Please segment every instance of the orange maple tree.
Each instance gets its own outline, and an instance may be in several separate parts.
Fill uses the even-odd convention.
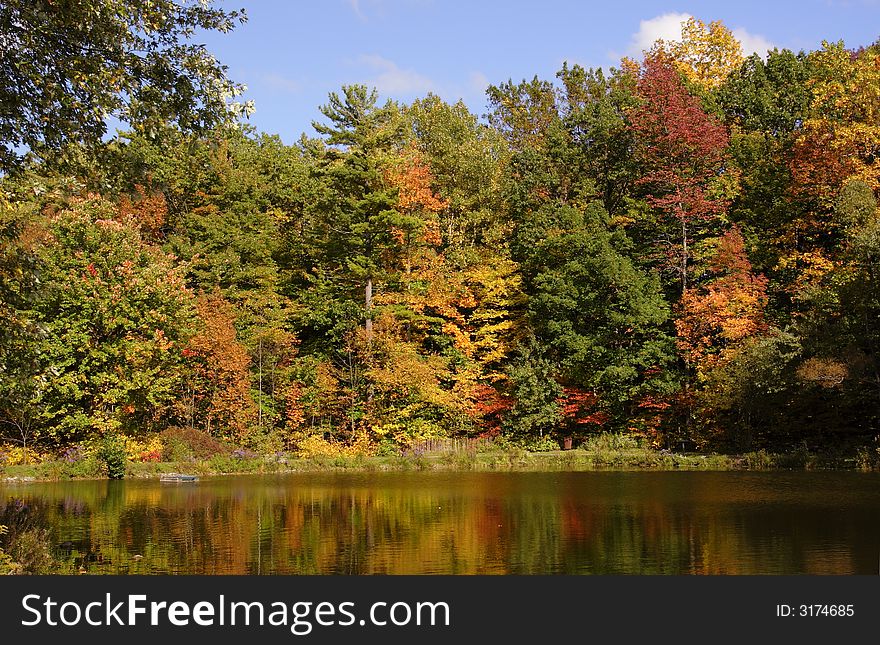
[[[120,197],[118,209],[121,220],[133,220],[145,238],[155,240],[161,239],[164,235],[163,231],[168,217],[168,208],[164,193],[153,190],[141,184],[136,184],[134,198],[124,195]]]
[[[695,368],[699,377],[730,358],[744,339],[763,333],[768,329],[763,315],[768,299],[766,292],[767,280],[762,274],[756,275],[746,254],[742,235],[738,227],[734,226],[720,240],[710,267],[714,277],[704,285],[688,288],[683,295],[680,306],[681,315],[676,322],[678,337],[677,343],[687,362]]]
[[[413,263],[419,259],[413,256],[421,249],[438,246],[442,243],[437,220],[437,213],[441,212],[448,204],[436,194],[432,186],[433,177],[429,167],[415,147],[409,146],[386,172],[386,180],[397,189],[397,208],[399,216],[392,226],[392,235],[400,246],[406,273],[411,274]]]
[[[194,417],[200,416],[206,431],[219,436],[240,441],[246,439],[249,426],[255,417],[255,406],[250,389],[250,357],[245,347],[237,341],[233,307],[217,292],[200,295],[195,303],[202,328],[191,339],[184,353],[193,365],[193,387],[199,394],[192,413]]]

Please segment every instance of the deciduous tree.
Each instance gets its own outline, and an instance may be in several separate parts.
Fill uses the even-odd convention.
[[[694,239],[704,235],[708,224],[724,212],[726,202],[712,194],[712,183],[724,170],[724,151],[729,139],[724,126],[703,110],[698,100],[688,92],[671,60],[660,52],[645,57],[638,83],[639,105],[631,111],[632,126],[638,137],[645,170],[638,183],[644,188],[646,201],[666,218],[667,228],[661,232],[668,250],[669,261],[666,267],[677,276],[682,294],[687,289]]]
[[[39,260],[43,285],[31,315],[43,331],[37,343],[41,373],[37,375],[42,390],[39,397],[39,416],[47,435],[57,442],[81,440],[94,433],[137,432],[160,428],[173,420],[173,408],[184,378],[182,351],[187,341],[194,313],[192,298],[172,257],[144,243],[133,222],[119,223],[114,206],[106,200],[78,197],[46,220],[47,238],[40,249]]]
[[[767,278],[754,273],[745,251],[742,235],[737,227],[733,227],[720,238],[715,254],[710,263],[711,278],[700,285],[693,285],[684,292],[680,305],[682,311],[676,322],[679,349],[684,353],[688,364],[695,369],[698,379],[704,379],[707,373],[727,362],[739,349],[743,342],[766,332],[767,324],[764,318],[764,311],[767,304]]]
[[[148,132],[170,121],[187,130],[201,131],[236,116],[229,101],[243,88],[227,79],[226,70],[204,47],[191,41],[196,30],[227,32],[244,19],[244,13],[210,6],[210,2],[159,0],[152,2],[91,0],[56,2],[52,0],[7,0],[0,5],[0,126],[0,170],[8,172],[20,159],[22,146],[42,152],[55,152],[70,144],[97,145],[106,131],[108,114]]]
[[[742,44],[720,20],[713,21],[707,24],[693,16],[682,22],[680,39],[666,42],[661,40],[655,46],[654,51],[664,51],[673,59],[677,68],[690,81],[704,88],[715,88],[722,84],[729,74],[738,68],[743,61]]]
[[[198,426],[219,437],[237,441],[248,441],[248,429],[257,422],[255,406],[251,393],[250,357],[247,351],[237,340],[233,308],[216,291],[199,296],[196,302],[199,327],[182,352],[191,366],[191,377],[186,381],[184,403],[187,420],[191,426]]]

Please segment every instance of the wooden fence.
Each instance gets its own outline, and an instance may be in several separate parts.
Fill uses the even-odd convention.
[[[411,441],[406,453],[420,455],[442,453],[471,453],[488,448],[492,443],[492,439],[488,438],[430,438]]]

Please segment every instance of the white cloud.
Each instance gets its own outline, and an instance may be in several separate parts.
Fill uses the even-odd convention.
[[[348,0],[348,3],[358,18],[363,21],[366,21],[366,17],[362,10],[360,0]]]
[[[748,56],[754,53],[758,54],[762,57],[766,57],[768,50],[774,49],[775,45],[761,35],[751,34],[742,28],[737,28],[732,30],[733,35],[741,42],[744,55]]]
[[[632,37],[628,51],[632,55],[638,56],[644,51],[648,50],[659,39],[668,40],[680,40],[681,34],[681,24],[691,18],[690,14],[684,13],[667,13],[647,20],[640,21],[639,29]]]
[[[629,55],[636,56],[649,49],[657,40],[678,41],[681,37],[681,24],[691,18],[691,14],[670,12],[647,20],[640,21],[639,30],[633,34],[628,51]],[[740,26],[731,30],[733,34],[742,44],[743,52],[746,56],[756,53],[762,56],[766,55],[767,50],[773,49],[774,45],[762,35],[752,34]]]
[[[361,55],[358,59],[359,63],[371,69],[376,75],[367,81],[367,85],[375,86],[378,91],[383,94],[420,94],[430,92],[436,92],[436,84],[429,78],[413,70],[400,68],[396,63],[375,54]]]

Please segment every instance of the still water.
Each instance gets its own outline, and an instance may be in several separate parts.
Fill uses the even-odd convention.
[[[877,574],[880,551],[880,475],[845,472],[700,473],[696,472],[484,473],[407,472],[361,474],[337,473],[203,478],[200,482],[178,484],[147,480],[114,482],[102,481],[0,485],[0,523],[48,528],[54,555],[89,573],[132,574],[690,574]]]

